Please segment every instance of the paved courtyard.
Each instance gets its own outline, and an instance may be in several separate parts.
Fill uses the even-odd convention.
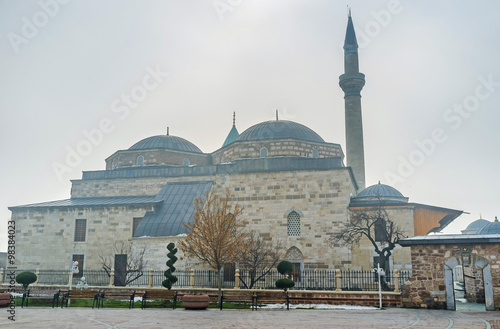
[[[79,328],[219,328],[315,328],[403,328],[428,329],[461,328],[465,329],[480,328],[500,329],[500,312],[458,312],[439,310],[399,309],[393,308],[382,310],[263,310],[256,311],[244,310],[223,310],[189,311],[182,309],[175,310],[167,309],[103,309],[77,308],[59,309],[31,307],[29,308],[15,308],[15,323],[7,319],[8,313],[2,308],[0,323],[0,328],[64,328],[68,329]]]

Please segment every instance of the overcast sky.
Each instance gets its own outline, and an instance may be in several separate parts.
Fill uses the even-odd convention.
[[[344,99],[337,79],[343,72],[343,42],[347,21],[346,1],[325,0],[220,0],[134,1],[50,0],[32,1],[0,0],[0,133],[2,161],[0,200],[0,251],[7,250],[6,225],[11,213],[6,207],[70,198],[71,179],[80,179],[82,171],[105,169],[104,159],[144,138],[165,133],[168,125],[171,134],[187,139],[208,153],[220,148],[231,127],[233,110],[240,133],[256,123],[273,119],[277,108],[281,118],[302,123],[315,131],[328,142],[339,143],[345,150]],[[415,202],[463,210],[471,214],[462,216],[449,226],[447,232],[458,232],[479,216],[491,220],[499,214],[499,187],[500,57],[500,1],[381,1],[367,0],[352,2],[352,15],[359,43],[360,71],[366,75],[366,84],[362,92],[367,186],[380,182],[392,185]]]

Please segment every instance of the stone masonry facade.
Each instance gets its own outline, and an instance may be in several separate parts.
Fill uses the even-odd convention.
[[[402,293],[402,302],[405,307],[424,308],[446,308],[445,261],[455,258],[458,264],[462,264],[461,257],[461,249],[462,245],[444,244],[434,244],[432,245],[415,245],[411,246],[411,259],[413,266],[412,273],[412,277],[407,281]],[[500,311],[500,243],[486,243],[480,244],[470,245],[470,264],[474,264],[476,260],[483,259],[490,265],[495,309]],[[479,285],[475,285],[476,289],[482,289]],[[481,271],[481,269],[475,268],[474,271]],[[466,271],[469,267],[465,267]]]

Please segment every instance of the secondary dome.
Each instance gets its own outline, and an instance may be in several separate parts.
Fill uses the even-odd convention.
[[[479,230],[477,234],[483,234],[481,235],[490,234],[500,234],[500,223],[496,217],[495,220],[495,221],[488,224],[481,229]]]
[[[159,135],[146,138],[136,143],[129,148],[129,150],[155,149],[166,149],[182,151],[198,153],[203,153],[197,146],[190,142],[180,137],[168,135]]]
[[[467,226],[465,230],[462,230],[462,234],[474,234],[476,233],[485,226],[491,223],[490,221],[483,219],[479,219],[474,221]]]
[[[280,139],[291,139],[314,142],[324,143],[325,141],[315,132],[309,128],[301,124],[295,122],[283,120],[274,120],[272,121],[268,121],[257,124],[247,129],[237,137],[235,141],[254,141]]]
[[[356,199],[369,200],[375,200],[379,199],[402,202],[407,202],[408,198],[406,197],[396,189],[390,186],[383,184],[379,183],[368,187],[363,190],[357,195]]]

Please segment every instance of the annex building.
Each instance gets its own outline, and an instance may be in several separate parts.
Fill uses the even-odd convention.
[[[334,245],[331,236],[348,222],[350,210],[374,207],[382,199],[387,210],[410,237],[441,230],[463,212],[456,210],[409,202],[408,198],[392,187],[382,184],[365,187],[365,173],[361,102],[361,91],[365,82],[364,75],[359,72],[357,42],[352,20],[349,15],[345,43],[344,74],[340,76],[340,86],[345,93],[346,153],[339,144],[326,141],[310,128],[299,123],[280,119],[257,123],[239,134],[234,121],[226,139],[217,150],[206,154],[190,141],[170,134],[148,137],[109,156],[104,170],[83,172],[82,178],[72,182],[70,199],[10,207],[12,219],[16,221],[16,240],[17,267],[24,269],[66,269],[73,260],[78,260],[82,269],[98,269],[102,267],[100,256],[118,243],[131,246],[132,251],[145,250],[144,257],[152,269],[165,269],[166,245],[184,238],[184,224],[191,220],[194,212],[194,199],[204,196],[207,191],[223,197],[227,188],[231,194],[231,203],[237,203],[244,208],[243,218],[247,229],[267,239],[280,239],[284,246],[284,258],[294,263],[297,269],[369,269],[376,261],[376,255],[368,240],[350,248]],[[391,268],[408,269],[412,267],[409,248],[396,247],[391,258]],[[199,266],[191,259],[185,259],[180,251],[176,266],[181,269]]]

